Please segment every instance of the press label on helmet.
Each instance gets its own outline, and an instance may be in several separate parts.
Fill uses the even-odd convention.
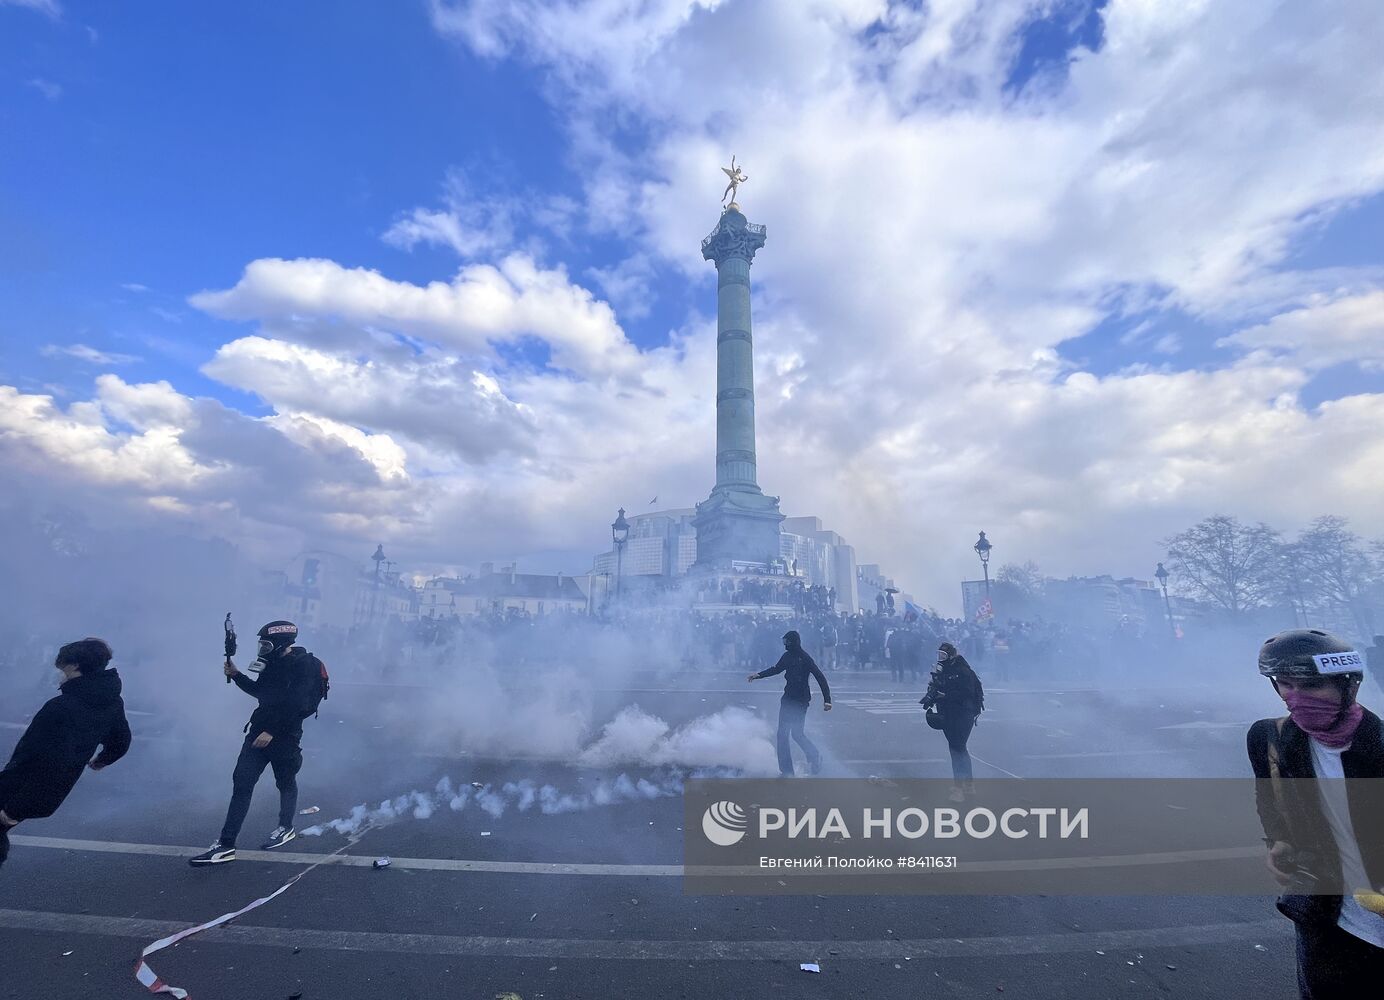
[[[1321,674],[1333,674],[1363,672],[1365,660],[1359,652],[1353,651],[1314,655],[1312,659]]]
[[[275,634],[292,632],[296,634],[297,628],[293,625],[278,625],[266,628],[266,634]]]

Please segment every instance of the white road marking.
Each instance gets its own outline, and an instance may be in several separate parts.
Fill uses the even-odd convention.
[[[986,760],[980,757],[971,750],[970,755],[972,759],[1014,779],[1024,780],[1022,776],[1016,774]]]
[[[391,858],[391,867],[397,869],[488,872],[522,874],[648,876],[682,876],[683,865],[562,863],[406,858]],[[33,847],[124,854],[136,854],[187,858],[203,852],[205,848],[182,846],[112,842],[13,835],[9,838],[13,844]],[[237,849],[237,859],[295,864],[320,864],[324,866],[371,867],[375,858],[343,854],[332,857],[322,854]]]
[[[681,877],[689,872],[680,865],[517,862],[393,857],[390,868],[425,871],[506,873],[511,874],[610,876],[629,877]],[[1065,857],[1009,861],[967,862],[962,865],[968,871],[1021,871],[1043,869],[1140,866],[1258,857],[1264,852],[1261,845],[1200,850],[1119,855]],[[203,848],[165,845],[108,842],[12,835],[13,844],[31,847],[154,856],[187,858],[202,852]],[[237,850],[238,860],[344,867],[372,868],[375,856],[273,852]],[[776,870],[728,866],[695,867],[690,874],[701,876],[777,877]]]
[[[206,944],[468,957],[547,958],[676,961],[798,961],[805,955],[831,954],[838,960],[989,958],[999,955],[1067,954],[1138,949],[1199,947],[1262,939],[1284,947],[1291,925],[1277,917],[1270,920],[1104,931],[955,938],[856,940],[633,940],[460,936],[310,929],[234,924],[208,930],[198,939]],[[192,923],[111,916],[0,909],[0,927],[65,935],[89,935],[147,940],[177,932]]]
[[[1023,759],[1034,760],[1044,760],[1098,758],[1153,755],[1185,755],[1195,753],[1192,749],[1140,749],[1103,751],[1072,753],[1025,754]]]

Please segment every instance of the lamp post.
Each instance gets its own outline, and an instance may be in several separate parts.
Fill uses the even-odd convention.
[[[985,590],[987,600],[990,595],[990,587],[988,575],[988,564],[991,551],[993,547],[987,538],[985,531],[980,531],[978,540],[973,547],[981,562],[984,576]]]
[[[381,542],[377,547],[376,551],[371,557],[375,564],[374,568],[372,594],[370,605],[370,620],[373,625],[375,619],[381,571],[381,564],[386,561]]]
[[[629,525],[626,519],[624,508],[619,508],[616,520],[611,525],[613,542],[617,556],[616,577],[616,604],[620,601],[621,593],[622,561],[623,549],[628,538],[629,530]]]
[[[1158,562],[1154,576],[1158,579],[1164,599],[1167,619],[1169,626],[1170,632],[1176,639],[1176,629],[1173,620],[1168,593],[1167,584],[1170,574],[1166,569],[1162,562]]]

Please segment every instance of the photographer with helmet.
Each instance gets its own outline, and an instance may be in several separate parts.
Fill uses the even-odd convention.
[[[967,794],[975,796],[972,761],[967,746],[970,735],[984,707],[984,693],[981,681],[968,662],[951,642],[943,642],[938,647],[937,666],[933,669],[926,693],[919,703],[925,708],[928,725],[943,732],[947,741],[953,774],[953,786],[949,797],[952,802],[962,802]]]
[[[1277,908],[1296,923],[1298,990],[1308,1000],[1373,994],[1384,975],[1384,852],[1384,761],[1380,719],[1356,700],[1363,675],[1364,657],[1349,644],[1319,629],[1292,629],[1268,639],[1260,649],[1258,665],[1288,709],[1288,716],[1257,721],[1248,732],[1247,750],[1257,781],[1256,800],[1268,850],[1267,866],[1284,889]]]
[[[295,644],[299,629],[291,622],[281,620],[268,623],[259,630],[259,659],[248,669],[259,676],[253,680],[237,669],[228,654],[223,668],[226,677],[259,702],[244,730],[246,735],[233,774],[233,794],[219,839],[208,851],[189,859],[194,867],[235,861],[236,840],[248,812],[254,787],[266,767],[272,767],[280,798],[278,825],[261,848],[268,851],[282,846],[297,837],[293,826],[297,805],[296,776],[302,764],[301,741],[303,720],[315,713],[329,686],[325,665],[311,653]]]

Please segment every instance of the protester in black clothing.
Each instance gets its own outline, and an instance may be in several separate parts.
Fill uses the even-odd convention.
[[[1296,925],[1298,989],[1305,1000],[1377,995],[1384,978],[1384,827],[1384,744],[1380,719],[1357,702],[1364,657],[1346,643],[1319,629],[1292,629],[1267,640],[1259,654],[1259,672],[1269,678],[1288,709],[1288,716],[1257,721],[1247,735],[1247,750],[1256,779],[1256,800],[1268,850],[1267,866],[1285,890],[1276,905]]]
[[[776,743],[781,776],[794,776],[794,770],[789,739],[795,740],[807,756],[809,773],[818,774],[821,768],[821,752],[806,735],[804,729],[806,713],[810,704],[809,676],[815,677],[823,697],[824,711],[831,711],[832,704],[829,686],[826,678],[812,658],[802,648],[798,631],[789,631],[783,637],[784,652],[775,666],[748,676],[750,682],[781,673],[785,673],[785,688],[780,705]]]
[[[1376,688],[1384,694],[1384,635],[1374,635],[1373,644],[1366,650],[1367,668]]]
[[[8,830],[23,820],[50,817],[74,788],[86,767],[96,772],[121,759],[129,750],[131,736],[121,695],[122,683],[117,671],[107,667],[113,655],[109,646],[98,638],[88,638],[61,646],[53,665],[63,676],[59,695],[49,700],[37,713],[16,746],[9,762],[0,773],[0,865],[9,852]]]
[[[261,848],[267,851],[282,846],[297,837],[293,826],[297,805],[296,776],[303,762],[300,746],[303,720],[314,713],[326,690],[326,671],[321,661],[303,648],[293,645],[298,633],[296,625],[286,621],[274,621],[259,630],[259,677],[254,680],[241,673],[227,657],[224,672],[237,686],[259,702],[244,730],[246,734],[233,774],[233,793],[221,834],[209,850],[190,859],[192,865],[218,864],[235,860],[236,841],[250,805],[254,787],[267,765],[272,768],[280,797],[278,825]]]
[[[940,719],[940,726],[947,740],[953,774],[952,802],[961,802],[966,794],[975,795],[972,763],[967,747],[968,739],[984,706],[983,687],[980,680],[966,660],[950,642],[942,642],[938,648],[937,666],[932,672],[926,693],[920,702],[925,709],[934,711]]]

